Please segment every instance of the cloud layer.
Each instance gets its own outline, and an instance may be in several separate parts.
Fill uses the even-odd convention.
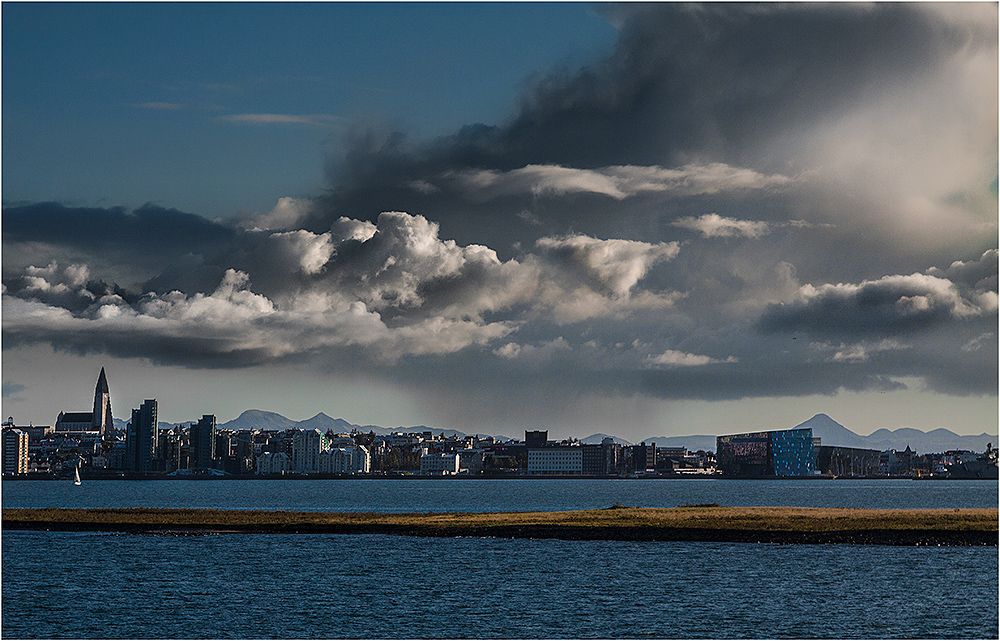
[[[3,326],[5,346],[45,343],[80,353],[107,353],[193,367],[239,368],[294,361],[333,371],[364,373],[425,392],[445,391],[467,399],[515,399],[588,393],[673,399],[722,399],[897,389],[916,378],[932,390],[961,395],[997,392],[997,251],[996,247],[997,33],[995,5],[669,5],[613,5],[605,10],[621,35],[610,57],[579,69],[558,69],[527,80],[517,111],[499,125],[472,124],[443,139],[413,142],[402,132],[365,127],[353,130],[329,165],[330,191],[314,199],[281,198],[273,210],[219,221],[152,205],[132,210],[39,203],[3,207]],[[229,118],[240,123],[324,124],[326,117],[249,114]]]

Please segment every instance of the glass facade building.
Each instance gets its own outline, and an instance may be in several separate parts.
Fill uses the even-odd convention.
[[[809,476],[815,474],[815,460],[814,443],[811,428],[798,429],[770,432],[771,459],[773,476]]]
[[[717,437],[716,459],[719,471],[727,475],[755,477],[781,477],[810,476],[815,474],[815,453],[811,427],[791,430],[761,432],[722,436]]]

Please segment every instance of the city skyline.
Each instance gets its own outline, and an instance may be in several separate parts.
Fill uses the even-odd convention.
[[[859,434],[900,427],[991,434],[997,427],[997,7],[989,4],[764,5],[402,4],[14,4],[3,5],[3,415],[48,424],[62,410],[86,409],[94,372],[106,366],[114,408],[129,408],[155,396],[167,423],[213,413],[223,422],[250,408],[273,411],[298,420],[322,412],[357,424],[420,425],[476,434],[546,429],[555,437],[605,432],[633,441],[649,436],[739,432],[793,425],[817,413],[830,414]]]

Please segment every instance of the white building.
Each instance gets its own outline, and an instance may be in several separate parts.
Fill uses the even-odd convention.
[[[368,449],[368,448],[362,445],[355,446],[354,467],[354,471],[360,473],[369,473],[371,470],[371,454]]]
[[[359,446],[326,449],[320,453],[318,471],[322,473],[348,474],[355,473],[370,473],[371,457],[366,447],[358,445]]]
[[[458,474],[460,467],[460,455],[456,453],[439,453],[437,454],[425,454],[420,457],[420,474]]]
[[[550,447],[534,449],[528,449],[527,474],[549,474],[556,475],[565,474],[570,475],[583,473],[583,448],[579,446],[570,446],[566,447]]]
[[[291,471],[298,472],[320,472],[319,463],[320,453],[327,448],[326,437],[319,429],[308,429],[297,432],[293,438],[291,464]]]
[[[256,473],[260,475],[281,474],[290,471],[290,458],[286,453],[282,452],[271,453],[265,452],[258,455],[256,462]]]

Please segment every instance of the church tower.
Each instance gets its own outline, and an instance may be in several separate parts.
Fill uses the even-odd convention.
[[[114,429],[110,397],[109,388],[104,368],[102,367],[96,387],[93,414],[93,429],[99,431],[103,434]]]

